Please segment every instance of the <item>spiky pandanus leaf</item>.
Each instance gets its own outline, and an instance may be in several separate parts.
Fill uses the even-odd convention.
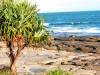
[[[30,4],[26,1],[18,3],[14,3],[13,1],[9,2],[11,0],[6,0],[6,3],[4,3],[0,10],[1,15],[0,16],[0,20],[2,20],[2,22],[0,24],[0,36],[7,38],[5,39],[18,38],[15,36],[19,35],[25,37],[23,38],[27,40],[24,41],[28,42],[27,44],[31,42],[29,41],[36,43],[34,42],[38,43],[42,42],[43,44],[43,40],[45,42],[46,37],[47,39],[48,33],[44,26],[43,25],[42,21],[37,12],[38,10],[36,9],[36,5],[32,5]]]

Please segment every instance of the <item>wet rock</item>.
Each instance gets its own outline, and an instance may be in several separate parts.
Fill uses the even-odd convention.
[[[98,42],[100,42],[100,40],[95,41]]]

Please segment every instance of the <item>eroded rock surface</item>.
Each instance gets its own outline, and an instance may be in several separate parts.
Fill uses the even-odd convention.
[[[87,37],[89,38],[69,38],[63,39],[65,38],[56,39],[58,38],[54,39],[57,40],[50,45],[52,46],[46,46],[44,50],[44,48],[36,48],[36,49],[29,47],[24,48],[24,49],[19,58],[18,59],[16,66],[17,66],[17,71],[18,71],[20,75],[27,74],[31,75],[35,74],[40,75],[50,70],[53,70],[59,67],[64,70],[66,71],[70,71],[75,72],[76,75],[100,75],[100,45],[99,38],[91,37],[92,38]],[[4,66],[9,66],[9,59],[6,54],[6,53],[8,50],[8,48],[6,48],[5,43],[1,42],[0,43],[0,69],[4,68]]]

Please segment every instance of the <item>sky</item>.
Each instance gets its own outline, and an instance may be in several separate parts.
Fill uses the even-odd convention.
[[[35,3],[33,2],[36,1],[35,2],[38,6],[38,7],[40,10],[40,12],[62,12],[67,11],[65,12],[76,11],[87,11],[96,10],[100,10],[100,0],[36,0],[31,0],[31,3]]]

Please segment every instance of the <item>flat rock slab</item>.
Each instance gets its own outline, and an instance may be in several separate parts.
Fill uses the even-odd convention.
[[[77,75],[95,75],[96,73],[96,71],[88,70],[78,70]]]
[[[36,64],[38,65],[31,65],[27,66],[23,65],[25,66],[23,67],[16,68],[19,70],[17,70],[19,74],[17,75],[43,75],[49,71],[57,69],[57,66],[50,65],[48,66],[40,65]]]
[[[24,73],[30,73],[29,75],[33,74],[37,75],[36,74],[38,75],[45,72],[50,70],[54,70],[58,68],[58,65],[62,70],[67,71],[72,71],[77,73],[77,75],[94,75],[96,71],[100,71],[100,56],[99,54],[87,53],[70,52],[64,51],[59,51],[59,52],[54,50],[50,50],[42,49],[42,51],[40,47],[40,50],[38,49],[28,48],[26,47],[22,52],[20,56],[17,61],[17,70],[20,74],[21,73],[20,75],[22,75],[23,72]],[[6,54],[7,50],[6,52],[7,49],[2,47],[0,51],[1,55],[0,53],[0,65],[9,65],[9,59]],[[99,75],[99,72],[98,72],[95,74]],[[0,67],[1,69],[2,67],[2,66]],[[4,52],[3,50],[4,48]]]
[[[42,73],[46,71],[46,69],[42,67],[38,66],[34,66],[32,67],[28,70],[32,73]]]

